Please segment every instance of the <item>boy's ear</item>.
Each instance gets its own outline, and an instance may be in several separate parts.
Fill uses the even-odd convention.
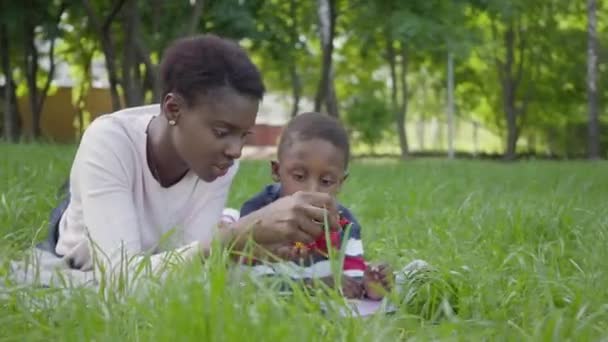
[[[349,175],[349,172],[347,171],[346,170],[342,178],[341,183],[345,182],[347,179]]]
[[[338,192],[339,193],[341,189],[343,184],[347,179],[349,175],[348,171],[345,171],[343,176],[342,177],[339,181]]]
[[[274,182],[280,182],[279,167],[280,165],[278,161],[274,160],[272,160],[271,163],[271,175]]]

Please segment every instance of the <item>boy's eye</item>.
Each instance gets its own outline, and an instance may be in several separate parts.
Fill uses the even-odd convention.
[[[334,180],[332,179],[322,179],[321,182],[323,186],[329,187],[335,184]]]
[[[305,178],[304,174],[299,173],[296,173],[292,174],[292,175],[294,179],[294,180],[299,181],[305,180],[303,179]]]
[[[230,133],[228,129],[220,128],[213,128],[213,131],[216,137],[221,138],[225,137]]]

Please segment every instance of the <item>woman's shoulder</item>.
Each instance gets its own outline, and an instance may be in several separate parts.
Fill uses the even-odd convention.
[[[89,160],[95,159],[101,159],[106,162],[110,159],[116,159],[120,160],[120,164],[124,166],[135,164],[141,158],[135,158],[146,149],[139,145],[145,144],[145,137],[147,124],[155,114],[151,105],[142,107],[130,108],[109,114],[102,115],[94,119],[84,132],[78,148],[77,157]]]
[[[97,135],[101,134],[102,136],[111,135],[130,135],[134,133],[141,134],[145,134],[146,129],[149,122],[153,116],[158,115],[159,110],[158,105],[149,105],[138,107],[128,108],[115,112],[101,115],[93,120],[89,126],[85,131],[83,138],[88,135]]]

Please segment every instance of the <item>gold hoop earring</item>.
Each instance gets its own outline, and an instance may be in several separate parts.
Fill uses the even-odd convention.
[[[168,122],[170,126],[175,126],[176,125],[176,121],[174,120],[169,120],[169,122]]]

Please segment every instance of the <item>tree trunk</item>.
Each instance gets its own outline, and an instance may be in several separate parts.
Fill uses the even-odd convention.
[[[100,38],[102,48],[104,55],[105,63],[108,75],[113,110],[116,111],[121,108],[121,103],[118,91],[118,83],[117,70],[115,62],[116,58],[115,48],[112,37],[111,29],[111,25],[113,21],[126,1],[127,0],[117,0],[113,5],[111,11],[102,23],[95,10],[89,0],[82,0],[86,11],[92,25]]]
[[[329,115],[339,119],[339,110],[337,96],[333,79],[333,70],[330,69],[330,74],[328,86],[328,93],[326,97],[326,106]]]
[[[528,137],[528,152],[534,154],[532,155],[536,155],[536,145],[537,147],[536,138],[536,134],[532,133],[530,133],[530,134]]]
[[[299,111],[299,105],[301,97],[302,88],[301,79],[297,67],[297,57],[298,51],[297,49],[292,52],[292,55],[289,61],[289,71],[292,87],[292,108],[291,117],[295,117]],[[290,40],[291,46],[296,47],[298,43],[298,29],[297,4],[296,0],[290,0],[289,12],[292,20],[292,24],[290,27]]]
[[[4,23],[0,23],[0,57],[2,64],[2,70],[5,77],[5,83],[3,91],[4,99],[4,112],[3,131],[5,140],[9,142],[16,142],[18,139],[18,117],[17,104],[14,100],[14,86],[12,76],[12,69],[10,63],[10,59],[9,34],[7,25]]]
[[[160,19],[163,13],[165,5],[165,0],[150,0],[150,5],[152,9],[152,19],[151,17],[152,25],[152,33],[155,34],[160,32],[160,25],[161,21]]]
[[[335,31],[336,11],[335,4],[335,0],[317,0],[318,7],[319,27],[321,40],[322,56],[322,70],[315,98],[314,111],[321,111],[321,107],[324,102],[333,108],[327,108],[328,114],[335,117],[339,116],[337,109],[337,105],[335,97],[335,91],[333,90],[332,69],[333,40]]]
[[[91,67],[94,51],[83,51],[83,58],[82,71],[85,78],[80,82],[79,97],[76,103],[77,112],[77,116],[79,125],[78,137],[81,138],[84,131],[84,110],[86,103],[86,96],[91,86]]]
[[[387,31],[386,36],[386,57],[389,67],[391,83],[391,87],[390,91],[391,95],[391,104],[395,122],[395,126],[399,140],[401,157],[405,159],[408,155],[408,147],[405,126],[405,112],[407,108],[407,83],[405,79],[407,71],[407,57],[403,50],[402,57],[402,68],[400,76],[402,87],[402,105],[399,106],[398,94],[399,86],[399,81],[397,75],[397,58],[393,40],[391,35]]]
[[[409,155],[409,149],[405,124],[408,105],[408,94],[409,90],[407,82],[407,76],[409,60],[409,56],[407,48],[404,42],[401,42],[401,68],[400,72],[401,90],[401,107],[397,115],[396,122],[398,126],[398,132],[402,159],[406,159]]]
[[[447,71],[447,108],[448,150],[448,158],[453,159],[455,154],[454,151],[454,85],[454,79],[453,60],[453,56],[451,52],[448,52]]]
[[[125,35],[125,43],[123,49],[123,61],[122,65],[123,69],[122,76],[123,86],[125,98],[125,103],[127,107],[143,105],[143,92],[140,73],[136,39],[138,32],[139,16],[136,0],[128,0],[125,9],[124,23]]]
[[[513,87],[507,82],[507,84],[503,85],[504,99],[504,110],[506,114],[507,130],[507,143],[505,153],[505,159],[512,160],[516,158],[516,145],[518,137],[517,126],[517,121],[515,104],[514,91]]]
[[[108,75],[110,91],[112,103],[112,107],[114,111],[121,109],[121,104],[120,97],[118,91],[118,83],[119,85],[115,63],[115,52],[111,37],[109,32],[103,32],[101,40],[102,44],[102,48],[104,52],[104,56],[106,68]]]
[[[473,145],[473,156],[477,157],[479,150],[478,135],[479,123],[476,121],[474,121],[473,124],[473,131],[472,135]]]
[[[523,73],[526,44],[524,31],[521,18],[515,18],[506,23],[506,29],[503,35],[503,41],[505,52],[504,63],[495,55],[494,57],[502,90],[503,111],[505,116],[507,127],[507,133],[504,157],[507,160],[512,160],[516,158],[516,146],[519,135],[518,118],[524,115],[530,98],[530,91],[526,92],[519,109],[516,103],[516,95],[518,87],[521,82]],[[491,23],[492,38],[496,39],[498,34],[498,30],[495,22],[492,18]],[[516,37],[515,27],[517,27],[517,34],[519,58],[515,61]]]
[[[291,61],[290,64],[290,72],[292,87],[292,108],[291,117],[295,117],[299,111],[299,105],[301,97],[301,80],[296,68],[295,61]]]
[[[50,48],[48,53],[49,63],[49,68],[44,86],[40,91],[38,88],[37,81],[39,66],[39,52],[35,44],[35,23],[31,22],[30,18],[26,19],[24,40],[25,46],[25,68],[26,80],[28,88],[31,116],[32,114],[32,135],[37,140],[41,135],[41,117],[44,104],[54,76],[55,66],[54,51],[59,29],[59,23],[67,5],[66,3],[61,3],[59,10],[53,24],[52,33],[50,36]]]
[[[589,121],[588,124],[588,155],[590,159],[600,159],[600,142],[599,121],[598,114],[599,110],[598,105],[598,48],[597,25],[597,7],[596,0],[587,0],[588,29],[587,74],[588,108]]]
[[[132,73],[134,69],[134,66],[137,62],[135,58],[135,47],[133,43],[134,30],[133,5],[136,2],[133,0],[127,0],[125,8],[123,27],[124,31],[124,41],[122,61],[121,65],[122,67],[122,83],[124,102],[126,107],[135,106],[136,98],[137,97]]]
[[[502,73],[503,105],[507,126],[507,137],[505,153],[505,159],[510,160],[515,159],[516,155],[517,131],[517,111],[515,101],[516,82],[513,76],[512,71],[514,63],[515,35],[512,22],[504,33],[505,52],[506,54]]]
[[[38,138],[40,135],[40,114],[37,107],[38,101],[37,74],[38,74],[38,52],[35,43],[34,24],[28,19],[25,24],[25,28],[23,40],[24,44],[24,59],[25,67],[24,67],[26,82],[28,90],[28,98],[31,116],[31,133],[33,138]]]
[[[140,37],[136,37],[136,43],[137,47],[138,59],[143,63],[145,67],[144,84],[144,89],[149,89],[152,93],[153,102],[156,101],[161,101],[160,96],[160,85],[158,81],[157,67],[153,64],[150,57],[150,53],[148,49],[144,44]]]
[[[194,6],[192,10],[192,16],[191,16],[187,31],[187,35],[192,35],[196,34],[204,11],[203,10],[205,5],[205,1],[203,0],[194,0]]]

